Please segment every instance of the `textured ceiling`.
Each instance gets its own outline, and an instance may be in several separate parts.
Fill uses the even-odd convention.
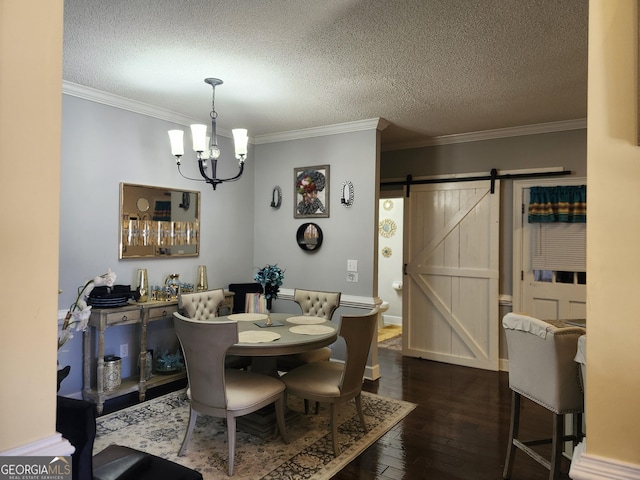
[[[395,144],[431,137],[586,118],[588,1],[578,0],[65,0],[64,37],[64,80],[159,107],[206,122],[211,108],[211,88],[202,81],[207,77],[220,77],[225,83],[216,89],[216,108],[221,128],[247,127],[251,137],[380,117],[392,123],[383,133],[383,144]]]

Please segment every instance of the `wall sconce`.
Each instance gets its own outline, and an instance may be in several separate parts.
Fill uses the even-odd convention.
[[[275,209],[279,209],[281,205],[282,199],[282,192],[281,187],[277,186],[276,185],[273,189],[272,194],[272,200],[270,206]]]
[[[232,129],[235,147],[235,156],[239,161],[239,171],[236,176],[224,179],[216,178],[217,162],[221,153],[217,143],[217,136],[216,125],[217,113],[215,109],[215,87],[222,84],[222,80],[214,78],[205,78],[205,83],[211,85],[213,89],[211,119],[211,137],[207,137],[207,125],[201,124],[195,124],[191,125],[193,148],[196,153],[200,173],[203,180],[185,177],[180,170],[180,159],[184,152],[183,138],[184,130],[172,130],[168,132],[171,145],[171,152],[176,158],[176,163],[180,174],[189,180],[204,181],[210,184],[215,191],[218,184],[237,180],[242,175],[247,154],[248,137],[246,129]],[[210,159],[210,166],[206,163]],[[206,171],[210,169],[210,174]]]
[[[346,207],[352,206],[354,199],[354,187],[351,181],[347,181],[343,182],[342,186],[341,195],[341,204]]]

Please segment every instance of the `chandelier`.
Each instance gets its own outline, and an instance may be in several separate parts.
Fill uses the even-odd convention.
[[[218,184],[237,180],[242,175],[247,154],[248,135],[246,129],[232,129],[235,147],[235,156],[239,161],[239,171],[234,177],[226,178],[217,178],[217,162],[221,152],[217,142],[217,136],[216,125],[217,113],[215,109],[215,87],[224,83],[219,78],[205,78],[205,82],[213,88],[211,118],[211,137],[207,136],[207,125],[201,124],[191,124],[191,128],[193,144],[193,149],[196,153],[199,169],[202,179],[190,178],[181,173],[181,158],[184,153],[184,130],[172,130],[168,132],[171,145],[171,152],[176,158],[178,172],[185,178],[190,180],[203,181],[210,184],[215,191]]]

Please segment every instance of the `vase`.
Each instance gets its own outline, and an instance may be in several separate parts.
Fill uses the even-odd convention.
[[[198,266],[197,275],[196,291],[199,292],[208,290],[207,270],[205,265]]]
[[[138,300],[139,303],[143,303],[148,301],[149,297],[149,290],[147,270],[145,269],[137,269],[137,286],[140,296]]]

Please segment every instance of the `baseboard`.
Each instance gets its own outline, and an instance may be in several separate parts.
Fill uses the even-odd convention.
[[[395,316],[382,314],[383,322],[384,325],[393,325],[402,326],[402,317],[400,316]]]
[[[575,448],[569,474],[570,478],[574,480],[640,480],[640,465],[622,462],[612,459],[590,455],[586,453],[586,439]]]
[[[76,449],[59,433],[55,434],[6,451],[0,452],[0,456],[67,456],[72,454]]]
[[[379,364],[376,364],[372,366],[366,366],[364,374],[364,378],[368,380],[374,381],[380,378],[381,377]]]

